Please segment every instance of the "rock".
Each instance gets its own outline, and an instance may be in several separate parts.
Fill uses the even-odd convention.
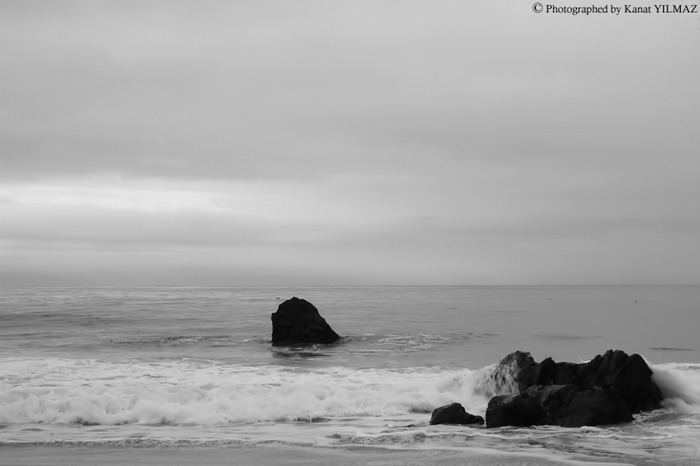
[[[564,362],[558,363],[549,357],[538,364],[519,354],[530,354],[517,352],[507,356],[499,365],[511,366],[519,393],[512,395],[501,395],[490,399],[486,413],[486,427],[543,425],[552,424],[566,427],[596,426],[632,421],[634,413],[659,408],[663,398],[659,388],[652,379],[652,371],[639,354],[628,355],[620,350],[609,350],[603,355],[599,355],[589,362],[580,364]]]
[[[445,424],[459,424],[463,425],[472,424],[484,424],[484,419],[480,416],[473,415],[467,412],[463,406],[459,403],[453,403],[436,408],[432,413],[430,421],[430,425]]]
[[[608,386],[613,387],[618,391],[631,413],[636,413],[653,410],[659,408],[663,399],[660,389],[652,379],[653,372],[640,355],[636,354],[629,356],[623,352],[609,350],[605,355],[596,357],[588,364],[587,371],[583,371],[583,381],[587,386],[594,385]]]
[[[493,370],[489,375],[489,380],[486,384],[482,384],[485,394],[500,395],[515,394],[520,391],[517,377],[522,369],[534,365],[535,361],[529,352],[515,351],[502,358],[495,366]]]
[[[630,356],[619,350],[609,350],[603,356],[599,355],[589,362],[577,364],[571,363],[557,363],[548,358],[539,363],[532,364],[521,369],[516,376],[519,390],[524,390],[531,386],[544,385],[573,385],[579,390],[587,390],[595,387],[608,388],[615,388],[629,411],[634,414],[659,408],[663,397],[658,387],[652,380],[652,371],[640,355],[634,354]]]
[[[570,427],[593,426],[629,422],[634,419],[619,394],[614,388],[602,388],[598,387],[579,391],[575,385],[530,386],[525,392],[530,396],[538,401],[547,415],[557,426]]]
[[[514,426],[523,427],[535,425],[542,425],[553,424],[553,422],[547,415],[538,400],[532,397],[525,392],[514,395],[502,395],[494,397],[489,401],[486,412],[486,427],[490,428],[506,426]]]
[[[340,337],[321,316],[315,306],[306,300],[294,297],[280,304],[277,311],[271,315],[272,325],[272,344],[315,343],[329,344],[338,341]]]
[[[534,399],[542,406],[544,410],[550,417],[554,418],[554,413],[561,408],[569,403],[578,389],[573,385],[549,385],[545,386],[533,386],[524,391],[529,396]]]
[[[599,387],[585,390],[572,391],[567,403],[557,409],[551,414],[557,425],[564,427],[576,427],[606,425],[632,421],[633,417],[617,390],[613,388],[602,388]]]
[[[517,395],[494,397],[489,403],[486,414],[486,427],[549,425],[555,425],[566,427],[594,426],[630,422],[633,418],[616,389],[599,387],[580,391],[573,385],[547,385],[545,386],[533,386]]]

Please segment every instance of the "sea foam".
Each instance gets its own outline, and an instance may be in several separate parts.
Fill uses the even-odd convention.
[[[684,413],[700,414],[700,364],[682,363],[653,364],[651,367],[653,371],[653,380],[659,387],[665,400],[664,405]]]
[[[367,416],[396,416],[429,412],[437,406],[457,400],[481,410],[485,409],[487,398],[474,394],[475,372],[467,369],[371,369],[325,368],[313,370],[278,366],[235,366],[203,361],[121,363],[65,359],[43,360],[16,360],[0,361],[0,370],[6,375],[0,382],[0,424],[36,423],[127,424],[204,424],[245,423],[267,421],[304,421]]]
[[[0,424],[74,424],[99,425],[140,424],[190,424],[209,425],[279,421],[313,421],[365,417],[403,417],[420,419],[437,407],[455,401],[462,403],[468,411],[483,416],[489,398],[503,388],[493,385],[493,365],[478,370],[435,368],[392,369],[306,368],[271,365],[243,366],[203,360],[120,362],[67,359],[15,359],[0,359]],[[700,364],[666,364],[653,366],[655,379],[667,399],[667,407],[681,411],[700,412]]]

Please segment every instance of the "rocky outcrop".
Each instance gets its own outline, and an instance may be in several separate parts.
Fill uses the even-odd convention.
[[[494,397],[489,401],[486,413],[486,427],[491,428],[505,426],[511,426],[522,427],[536,425],[547,425],[552,423],[537,400],[524,393],[512,395],[501,395]]]
[[[630,422],[634,419],[615,388],[602,388],[598,387],[584,390],[574,390],[572,385],[558,391],[569,390],[565,397],[558,393],[553,393],[554,401],[550,395],[543,400],[543,407],[549,416],[554,420],[555,424],[564,427],[570,427],[593,426],[615,424],[626,422]]]
[[[610,350],[586,363],[557,363],[548,358],[539,363],[528,362],[529,353],[515,352],[500,361],[499,366],[505,368],[499,373],[505,375],[500,384],[508,389],[507,375],[512,374],[519,392],[502,394],[491,398],[486,413],[486,427],[545,425],[549,424],[570,427],[603,425],[632,421],[632,414],[659,408],[663,397],[658,387],[652,380],[652,371],[639,354],[628,355],[620,350]],[[508,370],[518,366],[518,370]]]
[[[470,414],[465,409],[460,403],[453,403],[436,408],[433,412],[430,421],[430,425],[445,424],[458,424],[462,425],[475,424],[484,424],[484,420],[483,417]]]
[[[639,354],[628,355],[624,352],[619,350],[609,350],[603,355],[599,355],[589,362],[577,364],[564,362],[558,363],[548,358],[539,363],[532,364],[520,370],[516,376],[517,385],[521,391],[531,386],[542,385],[573,385],[579,390],[584,390],[596,387],[612,388],[617,391],[632,414],[644,411],[649,411],[660,407],[662,396],[661,392],[652,379],[652,371]]]
[[[294,297],[280,304],[277,311],[271,315],[272,325],[272,344],[278,344],[316,343],[329,344],[339,341],[340,337],[321,316],[315,306],[306,300]]]
[[[575,427],[605,425],[631,421],[634,419],[616,389],[598,387],[580,391],[573,385],[550,385],[548,386],[534,386],[516,395],[497,396],[490,400],[486,413],[486,424],[487,428],[506,426],[556,425],[564,427]]]

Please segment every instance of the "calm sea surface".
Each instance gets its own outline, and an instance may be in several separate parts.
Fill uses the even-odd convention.
[[[44,288],[0,291],[0,446],[19,444],[210,447],[275,444],[338,449],[363,447],[410,450],[504,452],[559,461],[608,462],[627,464],[700,464],[700,343],[700,287],[334,287],[300,288]],[[483,415],[490,393],[487,381],[489,366],[515,349],[530,351],[537,361],[549,356],[558,361],[585,361],[611,348],[644,355],[671,399],[662,410],[638,416],[632,424],[599,428],[565,429],[555,427],[486,429],[479,427],[428,426],[431,410],[457,400],[473,413]],[[282,301],[293,296],[308,299],[343,338],[340,344],[291,347],[272,347],[270,315]]]

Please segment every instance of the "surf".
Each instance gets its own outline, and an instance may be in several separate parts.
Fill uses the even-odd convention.
[[[427,419],[434,408],[455,401],[462,403],[468,411],[482,415],[491,396],[513,392],[507,376],[494,378],[495,364],[478,369],[417,367],[399,369],[381,368],[354,369],[343,367],[308,368],[271,365],[228,365],[219,361],[197,360],[121,362],[71,359],[10,359],[0,360],[0,406],[0,424],[161,425],[197,424],[201,425],[270,422],[315,422],[328,419],[404,416],[413,420]],[[654,379],[667,399],[665,405],[668,409],[700,413],[700,364],[670,364],[653,365]]]
[[[686,363],[666,363],[662,364],[651,365],[653,373],[652,377],[664,396],[664,405],[680,412],[691,414],[700,414],[700,364]]]

